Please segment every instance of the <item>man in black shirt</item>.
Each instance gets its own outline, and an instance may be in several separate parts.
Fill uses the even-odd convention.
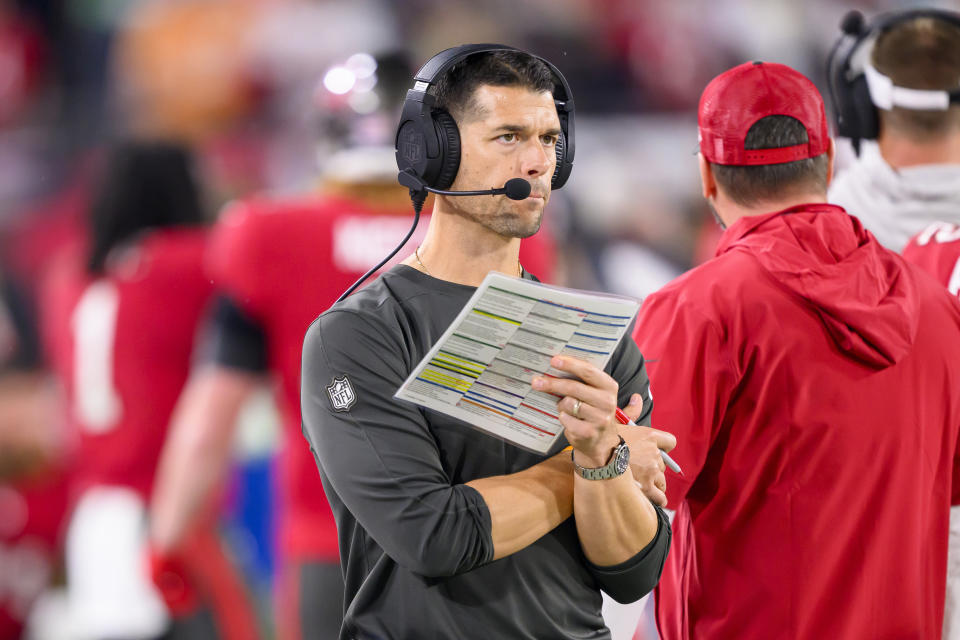
[[[437,105],[452,116],[459,131],[461,158],[452,190],[483,189],[520,176],[532,184],[531,196],[518,202],[500,196],[438,197],[425,241],[408,259],[347,300],[334,306],[311,326],[304,343],[301,398],[305,434],[314,451],[337,524],[346,585],[343,639],[406,638],[610,638],[601,616],[600,588],[622,603],[639,599],[656,585],[669,546],[670,530],[665,515],[646,495],[661,501],[664,481],[658,448],[671,449],[673,436],[647,428],[621,429],[613,418],[616,406],[644,398],[642,424],[648,424],[651,406],[643,359],[631,340],[622,341],[604,372],[576,358],[555,357],[551,364],[575,379],[536,378],[533,387],[562,397],[557,406],[566,434],[546,456],[533,454],[485,434],[453,418],[394,399],[392,395],[445,330],[490,270],[527,277],[518,261],[520,239],[536,233],[550,190],[561,128],[552,93],[555,76],[539,58],[510,50],[474,54],[453,65],[435,84]],[[629,440],[632,474],[613,471],[612,459],[624,454],[624,439]],[[560,452],[569,442],[575,453]]]

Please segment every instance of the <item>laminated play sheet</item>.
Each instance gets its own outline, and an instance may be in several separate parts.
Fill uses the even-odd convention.
[[[558,354],[573,356],[590,362],[603,369],[639,309],[639,302],[630,298],[561,288],[490,272],[457,317],[396,393],[396,397],[460,419],[481,430],[527,449],[541,453],[547,452],[564,429],[557,416],[559,396],[533,390],[530,381],[537,375],[564,377],[569,375],[550,366],[551,357]]]

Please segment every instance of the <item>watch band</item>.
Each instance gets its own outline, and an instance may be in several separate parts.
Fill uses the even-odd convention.
[[[614,478],[624,473],[628,467],[629,463],[629,448],[622,437],[620,435],[618,444],[614,449],[610,459],[606,465],[595,468],[585,468],[578,464],[575,459],[575,451],[571,451],[571,458],[574,464],[575,472],[583,478],[589,480],[601,480]]]

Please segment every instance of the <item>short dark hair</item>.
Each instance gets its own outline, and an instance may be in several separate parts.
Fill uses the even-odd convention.
[[[771,200],[797,193],[813,191],[827,191],[828,154],[824,153],[813,158],[777,164],[745,166],[710,164],[717,183],[733,201],[743,206],[752,206],[762,201]],[[773,115],[762,118],[751,126],[745,140],[745,148],[751,150],[786,147],[809,142],[808,133],[801,122],[791,116]]]
[[[203,224],[205,220],[199,189],[193,174],[192,156],[188,149],[177,144],[157,142],[124,142],[116,145],[109,151],[104,172],[94,195],[89,214],[91,241],[87,264],[91,274],[102,274],[108,254],[112,249],[146,229]]]
[[[482,85],[521,87],[526,88],[534,92],[553,92],[555,85],[554,75],[546,64],[538,58],[525,52],[513,50],[501,50],[473,54],[454,64],[436,83],[435,95],[438,107],[447,111],[458,121],[479,109],[474,100],[475,91]]]
[[[960,26],[934,17],[918,17],[898,24],[878,37],[871,53],[872,63],[877,70],[891,79],[894,85],[906,88],[926,90],[954,90],[960,87]],[[924,141],[939,136],[951,128],[960,127],[960,106],[953,105],[947,110],[912,110],[895,107],[891,110],[879,110],[881,125],[895,129]]]

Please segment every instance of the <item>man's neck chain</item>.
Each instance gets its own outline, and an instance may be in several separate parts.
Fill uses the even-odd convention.
[[[415,257],[416,261],[426,274],[433,277],[429,270],[427,268],[422,261],[419,255],[419,246],[415,248]],[[518,277],[522,278],[523,274],[523,269],[521,264],[518,259]]]

